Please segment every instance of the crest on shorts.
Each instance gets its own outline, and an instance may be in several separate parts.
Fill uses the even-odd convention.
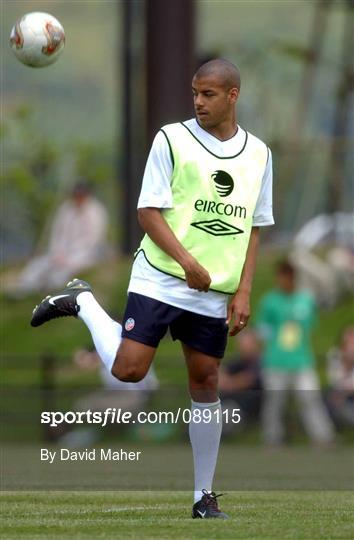
[[[134,328],[135,324],[135,320],[134,319],[130,317],[130,319],[129,317],[125,323],[125,329],[126,331],[130,331]]]

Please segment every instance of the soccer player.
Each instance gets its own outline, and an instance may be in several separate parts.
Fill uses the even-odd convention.
[[[71,281],[65,290],[43,300],[35,309],[31,324],[36,327],[53,318],[70,315],[81,318],[90,330],[98,353],[109,370],[121,381],[140,381],[147,372],[161,339],[169,328],[173,339],[180,339],[187,366],[192,407],[192,418],[189,429],[194,461],[195,484],[193,518],[228,518],[220,509],[212,485],[222,427],[220,401],[218,397],[218,367],[224,354],[228,331],[232,336],[246,327],[250,314],[250,293],[255,269],[260,227],[273,224],[272,207],[272,167],[271,152],[263,142],[240,127],[236,118],[236,105],[240,91],[240,73],[236,66],[226,60],[216,59],[201,66],[193,77],[192,86],[196,118],[165,126],[156,135],[146,165],[138,207],[138,221],[146,233],[135,257],[128,292],[128,298],[122,326],[110,318],[95,299],[88,284],[80,280]],[[212,421],[198,422],[199,415]]]

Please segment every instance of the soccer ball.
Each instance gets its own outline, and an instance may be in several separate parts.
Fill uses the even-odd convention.
[[[55,62],[61,54],[65,44],[65,35],[63,27],[56,18],[49,14],[41,12],[32,12],[25,15],[15,23],[10,35],[10,45],[15,55],[22,63],[32,67],[45,67]]]

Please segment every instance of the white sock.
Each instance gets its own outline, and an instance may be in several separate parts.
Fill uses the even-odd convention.
[[[194,494],[194,502],[199,501],[203,495],[202,490],[212,491],[212,485],[219,447],[222,428],[222,414],[220,399],[216,402],[212,403],[200,403],[192,401],[192,414],[191,421],[189,425],[189,434],[193,452],[194,466],[195,489]],[[199,422],[195,416],[196,421],[193,421],[193,414],[199,409],[203,421]],[[210,422],[207,421],[209,414],[204,411],[210,411]],[[203,417],[203,411],[206,416]]]
[[[77,302],[80,307],[78,315],[85,323],[90,331],[97,351],[104,364],[110,372],[114,362],[119,345],[121,341],[121,333],[122,329],[121,325],[109,317],[109,316],[98,303],[91,292],[86,291],[77,295]]]

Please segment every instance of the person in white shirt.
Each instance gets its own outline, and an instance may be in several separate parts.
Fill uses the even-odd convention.
[[[103,204],[91,194],[91,190],[88,184],[82,180],[74,185],[70,197],[61,204],[55,213],[50,230],[47,251],[31,259],[25,266],[18,279],[15,289],[18,295],[23,295],[60,286],[74,274],[90,267],[102,260],[107,254],[106,236],[108,220],[108,214]]]
[[[327,355],[327,374],[329,386],[326,392],[326,402],[331,416],[337,428],[339,429],[345,426],[354,426],[354,325],[343,328],[338,347],[331,348]]]
[[[195,492],[192,518],[228,518],[219,510],[215,493],[211,491],[222,427],[221,408],[218,396],[218,368],[226,346],[227,334],[234,335],[246,326],[250,315],[249,299],[255,269],[260,227],[273,224],[272,205],[272,156],[266,145],[237,124],[235,107],[240,91],[240,75],[237,67],[226,60],[216,59],[201,66],[193,77],[192,86],[196,118],[181,123],[164,126],[156,136],[147,161],[138,208],[138,220],[146,234],[135,258],[128,290],[128,301],[121,326],[110,318],[94,298],[89,285],[81,280],[73,280],[62,292],[43,301],[34,309],[31,324],[36,327],[53,318],[69,315],[80,317],[90,329],[96,349],[109,371],[120,380],[137,382],[145,376],[152,362],[160,340],[169,328],[173,339],[181,340],[187,367],[192,407],[189,429],[194,461]]]

